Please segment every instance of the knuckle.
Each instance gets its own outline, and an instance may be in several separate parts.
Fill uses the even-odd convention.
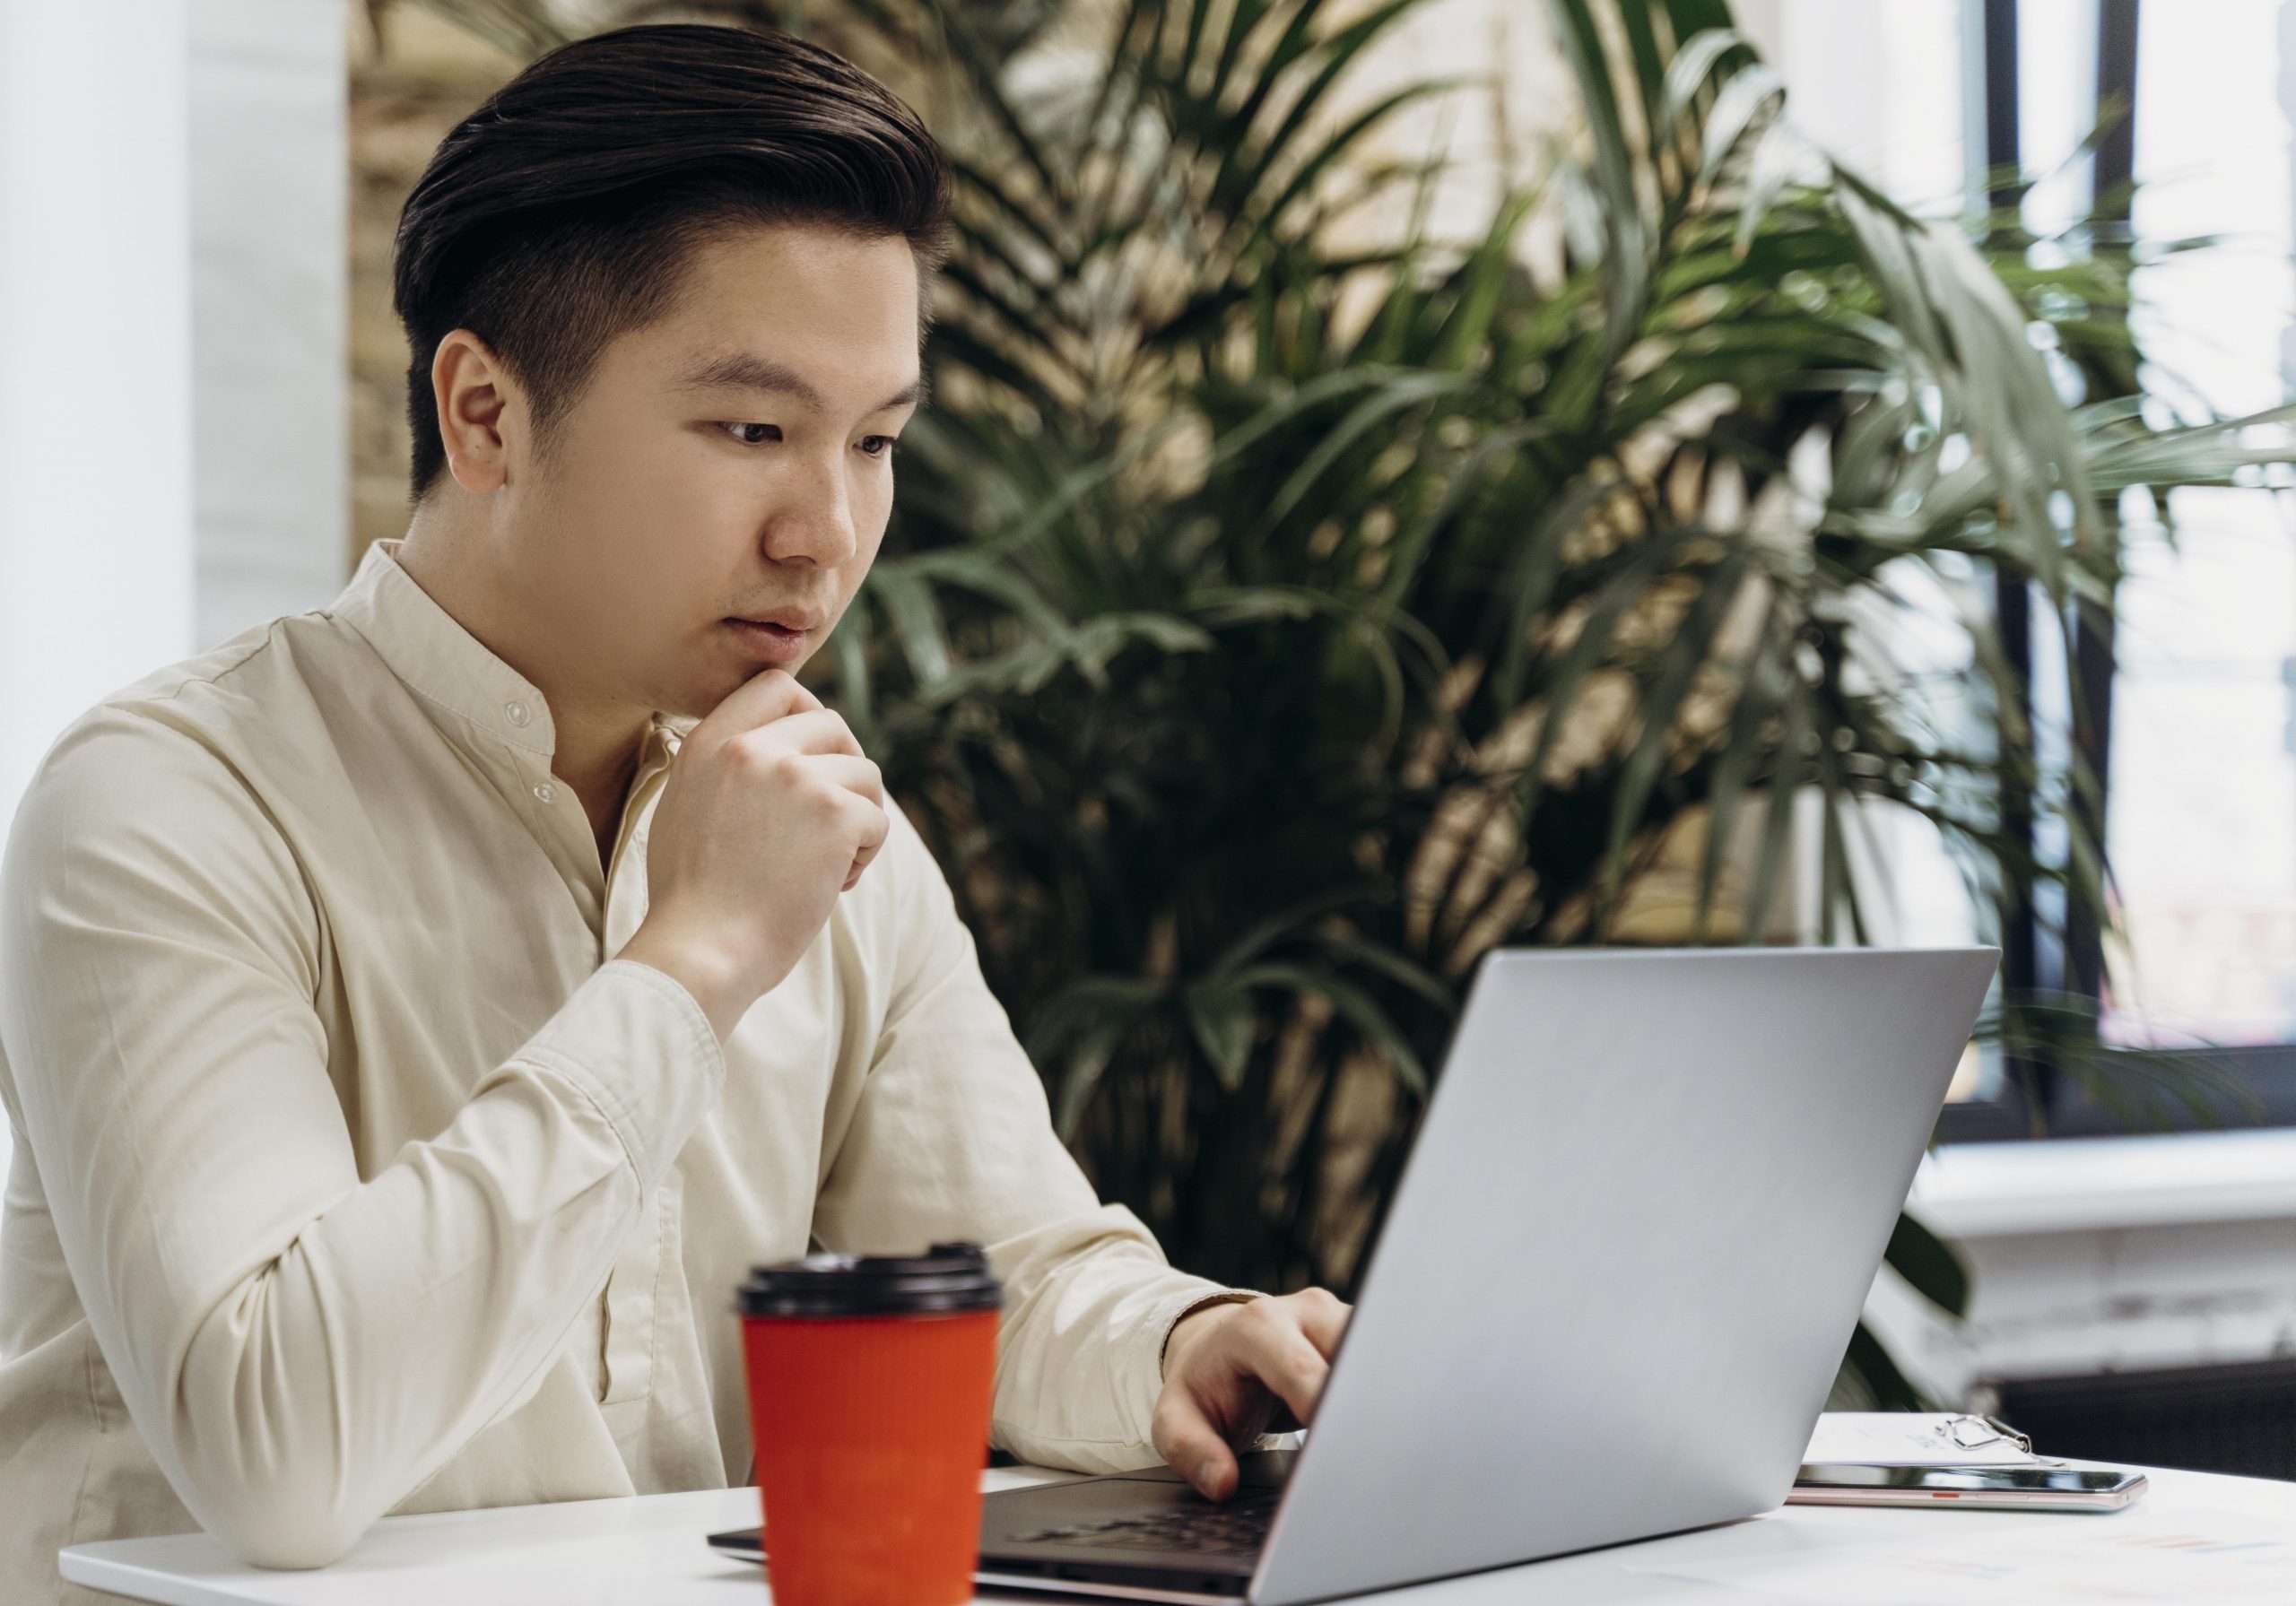
[[[801,794],[812,789],[808,784],[811,779],[810,770],[802,754],[783,749],[776,751],[770,759],[770,772],[778,782]]]
[[[762,738],[759,731],[752,730],[728,738],[720,751],[725,762],[737,773],[748,776],[763,776],[776,755],[776,750]]]

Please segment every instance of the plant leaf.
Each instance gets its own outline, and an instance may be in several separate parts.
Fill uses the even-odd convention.
[[[1957,1318],[1967,1314],[1970,1291],[1970,1274],[1959,1254],[1909,1213],[1900,1213],[1883,1258],[1918,1294]]]
[[[1189,985],[1181,993],[1182,1010],[1196,1041],[1222,1088],[1232,1093],[1240,1088],[1244,1071],[1257,1031],[1257,1014],[1248,989],[1223,982],[1200,982]]]

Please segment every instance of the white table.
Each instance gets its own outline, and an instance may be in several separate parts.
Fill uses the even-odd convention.
[[[2296,1484],[2155,1471],[2150,1495],[2121,1514],[2073,1515],[1793,1507],[1723,1527],[1398,1591],[1383,1598],[1469,1606],[1514,1602],[1558,1606],[1724,1606],[1735,1602],[1890,1602],[1892,1606],[1998,1602],[2007,1606],[2102,1600],[2109,1581],[2121,1606],[2138,1600],[2296,1601]],[[66,1578],[134,1598],[177,1606],[755,1606],[765,1599],[757,1567],[717,1558],[703,1545],[706,1533],[757,1522],[756,1491],[748,1489],[387,1519],[335,1567],[310,1573],[268,1572],[238,1565],[206,1535],[115,1541],[67,1549],[60,1558]],[[1057,1476],[1016,1469],[986,1473],[991,1489]]]

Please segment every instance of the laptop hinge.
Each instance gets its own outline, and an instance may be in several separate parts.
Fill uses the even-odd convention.
[[[1153,1602],[1171,1602],[1185,1606],[1231,1606],[1246,1597],[1239,1594],[1222,1594],[1039,1576],[1006,1574],[980,1569],[973,1576],[979,1584],[1102,1598]]]

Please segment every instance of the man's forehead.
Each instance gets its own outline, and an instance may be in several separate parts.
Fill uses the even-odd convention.
[[[784,396],[815,411],[829,410],[837,399],[833,391],[857,383],[850,364],[825,363],[817,366],[823,371],[809,372],[811,365],[770,352],[736,345],[720,344],[690,348],[675,367],[671,385],[679,391],[696,393],[748,393]],[[900,367],[904,371],[885,386],[886,394],[870,412],[889,411],[921,399],[921,375],[913,357]]]

